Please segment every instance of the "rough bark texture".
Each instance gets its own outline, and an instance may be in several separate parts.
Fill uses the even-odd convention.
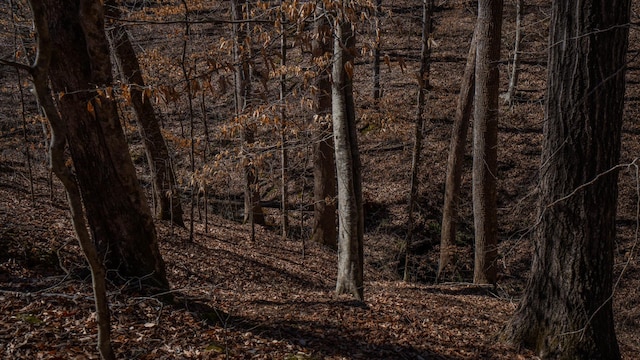
[[[473,180],[473,199],[475,242],[474,284],[492,284],[496,282],[497,272],[496,262],[497,254],[497,143],[498,120],[499,68],[503,0],[479,0],[478,5],[477,46],[476,62],[474,123]]]
[[[112,84],[111,66],[108,43],[104,32],[103,7],[99,1],[69,1],[45,0],[53,49],[50,72],[52,90],[57,94],[64,94],[59,100],[59,108],[65,123],[67,140],[82,197],[87,219],[100,256],[106,260],[107,269],[116,269],[121,276],[141,278],[143,283],[168,290],[164,264],[159,252],[156,234],[149,206],[137,180],[135,171],[119,120],[115,103],[107,94],[106,88]]]
[[[181,204],[180,193],[176,183],[170,160],[169,153],[151,102],[147,95],[143,93],[145,85],[140,66],[128,33],[117,21],[112,21],[108,31],[122,75],[124,82],[133,85],[130,89],[130,99],[138,120],[138,130],[143,141],[153,183],[153,192],[155,199],[155,210],[156,218],[173,221],[177,225],[184,227],[183,212]],[[116,19],[120,17],[120,12],[115,0],[108,0],[106,6],[107,14]]]
[[[462,80],[460,93],[458,97],[456,112],[453,127],[450,148],[448,158],[442,222],[439,264],[436,281],[441,280],[442,274],[446,271],[454,252],[457,227],[459,196],[463,166],[463,158],[467,139],[475,89],[476,38],[476,32],[474,31]]]
[[[512,343],[533,348],[542,358],[565,359],[619,359],[620,355],[614,330],[612,307],[612,279],[617,193],[617,166],[619,159],[625,84],[625,58],[627,50],[630,7],[630,0],[569,0],[553,2],[552,8],[546,114],[542,156],[539,219],[535,235],[532,274],[519,307],[503,335]]]
[[[339,220],[338,241],[338,272],[336,290],[337,294],[351,294],[358,300],[363,301],[363,239],[364,227],[360,165],[355,118],[355,110],[352,85],[353,54],[355,53],[355,35],[352,31],[351,24],[342,18],[335,28],[333,77],[332,92],[332,111],[335,145],[335,153],[338,190],[338,216]]]
[[[76,179],[71,170],[67,167],[65,158],[66,134],[64,123],[60,117],[53,101],[48,83],[48,74],[52,51],[52,45],[45,13],[45,6],[42,0],[31,0],[30,4],[34,19],[35,28],[38,35],[38,55],[30,72],[32,76],[36,95],[39,103],[42,107],[50,125],[51,137],[49,153],[51,169],[61,181],[65,189],[70,208],[72,223],[82,250],[89,264],[91,272],[96,313],[97,333],[97,346],[102,360],[114,360],[115,356],[112,346],[110,328],[110,312],[108,304],[106,281],[106,270],[92,241],[88,229],[83,208],[81,195]]]
[[[314,216],[312,234],[312,241],[334,248],[337,247],[336,212],[336,183],[334,145],[330,115],[332,106],[331,97],[330,68],[327,60],[331,58],[332,46],[331,30],[326,16],[319,6],[316,15],[316,30],[317,36],[314,40],[312,46],[313,55],[318,67],[319,74],[316,80],[316,108],[317,132],[313,146],[314,192]]]

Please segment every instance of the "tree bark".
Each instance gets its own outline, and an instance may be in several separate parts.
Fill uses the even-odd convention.
[[[50,124],[51,136],[49,156],[51,169],[61,181],[65,189],[71,212],[72,223],[82,250],[89,264],[91,273],[98,329],[97,334],[97,345],[100,356],[104,360],[115,360],[115,355],[111,344],[110,321],[110,313],[108,303],[106,281],[106,270],[91,239],[85,219],[86,215],[83,210],[82,198],[77,181],[71,170],[67,168],[65,159],[66,131],[64,124],[58,113],[50,93],[48,75],[52,52],[52,44],[48,26],[44,2],[40,0],[30,0],[30,5],[34,19],[34,25],[37,35],[37,57],[30,70],[33,80],[36,96]]]
[[[241,24],[237,22],[243,20],[242,10],[241,6],[237,0],[231,0],[232,20],[233,18],[234,47],[235,75],[234,73],[235,88],[236,117],[245,111],[248,106],[248,101],[251,90],[250,73],[250,67],[247,57],[248,55],[243,45],[246,38],[246,31],[242,30]],[[255,143],[255,136],[256,128],[254,124],[243,124],[242,138],[244,162],[245,200],[244,222],[250,221],[252,226],[255,224],[265,225],[265,219],[264,212],[260,204],[260,194],[256,167],[252,164],[250,151],[252,144]]]
[[[329,61],[333,48],[332,35],[328,20],[321,4],[316,11],[316,32],[317,36],[312,43],[312,53],[319,73],[315,85],[316,89],[315,102],[316,135],[313,144],[314,203],[314,216],[312,234],[312,241],[334,248],[337,247],[336,212],[336,182],[334,144],[330,116],[332,109]]]
[[[472,109],[475,90],[475,69],[477,45],[476,35],[475,31],[471,42],[460,90],[453,127],[450,148],[448,157],[441,231],[440,256],[436,282],[441,279],[449,264],[454,253],[457,228],[459,197],[463,165],[463,160]]]
[[[352,83],[354,52],[355,54],[355,34],[352,30],[351,24],[347,19],[343,8],[336,22],[334,40],[334,58],[332,76],[332,112],[335,146],[336,169],[338,189],[339,238],[338,243],[338,273],[336,289],[336,293],[341,294],[351,293],[359,302],[364,300],[363,283],[363,237],[364,229],[360,167]]]
[[[496,260],[497,256],[497,139],[498,125],[499,67],[503,0],[479,0],[478,7],[477,44],[474,107],[473,156],[473,204],[475,236],[475,251],[474,284],[495,284],[497,276]]]
[[[627,52],[631,0],[568,0],[552,2],[549,62],[540,186],[541,195],[538,220],[534,240],[534,250],[531,276],[520,305],[504,332],[505,338],[513,344],[532,348],[543,358],[566,359],[619,359],[620,355],[614,329],[612,303],[614,244],[616,231],[617,173],[621,142],[625,86],[625,60]]]
[[[506,100],[510,108],[512,107],[517,88],[519,73],[520,53],[522,26],[523,11],[524,5],[524,0],[516,0],[516,24],[512,66],[511,70],[508,90],[506,96]]]
[[[376,0],[375,11],[375,39],[374,46],[373,69],[373,97],[374,105],[376,109],[378,108],[382,92],[380,81],[380,70],[381,48],[381,38],[382,32],[381,28],[380,19],[382,15],[382,0]]]
[[[163,261],[159,252],[156,233],[148,203],[138,182],[119,119],[116,105],[109,93],[112,81],[109,47],[104,30],[103,5],[95,0],[69,1],[45,0],[53,49],[50,71],[50,76],[53,92],[60,95],[59,108],[65,122],[67,140],[82,197],[87,219],[100,257],[105,260],[108,269],[113,269],[126,278],[136,277],[143,284],[165,290],[169,288]]]
[[[413,213],[418,194],[418,179],[421,155],[423,144],[425,119],[423,115],[424,111],[426,93],[429,86],[429,76],[431,56],[429,41],[432,32],[431,23],[433,4],[433,0],[423,0],[423,15],[421,61],[418,77],[418,92],[417,99],[414,138],[414,145],[412,155],[411,175],[410,184],[410,193],[408,201],[408,211],[407,232],[405,248],[405,265],[403,277],[404,282],[409,281],[409,271],[410,249],[412,241],[414,223]]]
[[[156,219],[169,220],[180,226],[184,227],[183,213],[180,196],[171,164],[170,156],[150,99],[144,91],[145,85],[140,66],[129,35],[126,29],[119,25],[118,21],[111,21],[108,33],[111,40],[115,58],[122,72],[123,82],[133,85],[130,89],[130,97],[138,122],[138,130],[143,141],[144,146],[154,187],[153,192],[155,199],[155,209]],[[115,0],[107,0],[106,5],[106,14],[117,20],[121,14]]]

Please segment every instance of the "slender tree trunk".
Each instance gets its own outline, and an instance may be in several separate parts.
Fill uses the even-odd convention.
[[[315,116],[317,128],[313,146],[314,196],[314,216],[312,234],[312,241],[334,248],[337,248],[336,214],[336,185],[334,144],[330,117],[331,111],[331,89],[329,63],[333,49],[333,44],[331,30],[329,23],[323,8],[319,6],[316,12],[316,34],[312,46],[313,57],[319,72],[315,85]]]
[[[171,165],[169,152],[163,136],[150,99],[143,90],[146,88],[141,69],[127,30],[116,21],[111,21],[108,31],[115,57],[121,70],[124,83],[131,84],[130,91],[130,99],[138,120],[138,130],[143,142],[154,186],[153,188],[156,217],[163,220],[170,220],[180,226],[184,227],[183,212],[181,204],[180,194]],[[120,10],[115,0],[107,0],[106,5],[106,14],[117,20],[121,15]]]
[[[569,0],[553,2],[552,6],[547,94],[540,185],[541,198],[535,236],[531,276],[520,305],[504,332],[505,338],[514,345],[533,348],[541,358],[566,359],[621,359],[615,333],[612,307],[614,246],[616,231],[617,186],[624,104],[626,62],[631,0]]]
[[[380,99],[382,94],[380,83],[380,69],[381,47],[381,31],[380,19],[382,15],[382,0],[376,0],[375,17],[375,41],[374,46],[373,69],[373,97],[374,103],[376,108],[378,108]]]
[[[336,289],[337,294],[351,293],[357,300],[363,301],[363,239],[364,227],[362,203],[362,195],[359,152],[358,147],[352,84],[353,64],[355,49],[355,35],[344,13],[346,7],[341,10],[335,29],[332,94],[332,111],[335,146],[336,169],[338,189],[339,238],[338,243],[338,273]]]
[[[456,232],[460,189],[463,166],[463,160],[472,109],[475,87],[476,39],[476,31],[474,31],[461,84],[453,127],[450,148],[448,157],[442,222],[439,264],[436,281],[440,280],[442,275],[451,261],[455,247]]]
[[[288,196],[287,173],[288,159],[286,145],[286,127],[287,123],[286,100],[286,74],[284,70],[280,77],[280,102],[281,110],[280,114],[281,120],[281,183],[282,220],[281,224],[282,238],[286,240],[288,232]],[[281,26],[280,30],[281,34],[281,47],[280,51],[281,59],[281,65],[284,69],[286,65],[287,55],[287,37],[284,10],[281,10],[279,14],[281,18],[280,20]],[[281,0],[280,4],[282,7],[283,1]]]
[[[410,249],[412,241],[414,223],[413,213],[418,194],[418,178],[424,133],[424,106],[427,90],[429,86],[429,77],[431,54],[429,43],[429,39],[432,31],[431,24],[431,20],[433,5],[433,0],[423,0],[423,17],[421,63],[418,76],[418,93],[417,98],[414,139],[414,145],[412,157],[410,188],[410,192],[408,204],[408,217],[405,256],[405,265],[403,278],[404,282],[409,281],[409,271]]]
[[[503,0],[479,0],[478,5],[477,46],[475,88],[473,174],[473,197],[475,240],[474,284],[495,284],[497,276],[497,149],[499,77],[499,68],[501,31]]]
[[[522,26],[523,11],[524,5],[524,0],[516,0],[516,24],[514,45],[512,65],[510,77],[509,85],[507,93],[507,102],[510,108],[512,107],[517,88],[519,72],[520,53]]]
[[[242,50],[246,37],[246,31],[242,29],[242,25],[237,22],[243,20],[242,10],[238,0],[231,0],[231,6],[233,23],[233,31],[235,39],[234,44],[234,60],[236,64],[235,68],[235,91],[236,117],[245,111],[248,106],[248,102],[251,91],[250,72],[249,63],[247,59],[247,50]],[[250,221],[253,229],[254,224],[265,224],[264,212],[260,205],[260,196],[257,171],[251,160],[251,147],[255,142],[255,137],[256,127],[252,124],[245,124],[243,128],[243,137],[242,135],[244,161],[245,195],[244,204],[245,202],[244,221]]]
[[[159,251],[153,219],[146,199],[138,182],[119,119],[115,102],[109,95],[112,80],[109,48],[104,29],[103,6],[99,1],[91,0],[73,1],[45,0],[53,49],[50,71],[50,76],[53,92],[60,95],[59,108],[65,121],[68,144],[88,222],[101,259],[106,259],[107,269],[116,269],[122,276],[139,278],[140,283],[157,287],[165,291],[169,287],[162,258]]]

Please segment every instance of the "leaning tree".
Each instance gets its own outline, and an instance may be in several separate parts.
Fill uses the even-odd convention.
[[[57,94],[59,112],[64,120],[63,129],[67,146],[81,195],[86,218],[100,256],[106,261],[107,268],[116,270],[125,278],[136,278],[147,284],[163,289],[169,289],[164,263],[159,252],[155,227],[147,200],[139,184],[120,122],[113,91],[112,65],[110,59],[109,47],[104,28],[104,11],[102,2],[93,0],[68,1],[44,0],[52,50],[49,71],[49,77],[53,93]]]

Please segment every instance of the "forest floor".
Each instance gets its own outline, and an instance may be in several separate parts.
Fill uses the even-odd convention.
[[[512,348],[499,341],[500,330],[514,311],[527,279],[531,255],[531,231],[535,225],[536,193],[543,119],[549,3],[543,0],[527,1],[519,92],[514,107],[501,106],[499,145],[499,280],[496,288],[472,285],[473,241],[471,204],[470,149],[465,157],[457,253],[444,283],[435,284],[446,161],[457,95],[475,19],[474,1],[437,1],[430,95],[428,101],[426,136],[410,268],[411,282],[402,282],[415,99],[415,82],[411,74],[417,69],[420,1],[396,0],[385,2],[387,17],[383,23],[383,52],[389,59],[382,72],[384,95],[378,111],[371,105],[370,58],[359,58],[355,72],[365,203],[365,303],[358,303],[348,296],[335,296],[336,251],[308,242],[309,213],[292,210],[292,233],[284,240],[277,228],[278,210],[269,208],[270,227],[257,226],[255,241],[250,238],[250,226],[237,221],[237,208],[220,206],[236,202],[242,194],[241,173],[231,165],[208,183],[210,194],[218,200],[206,214],[199,205],[195,213],[194,242],[186,230],[158,220],[157,231],[176,303],[170,305],[136,292],[135,283],[125,287],[111,285],[112,334],[117,357],[124,359],[534,359],[533,353]],[[0,66],[0,359],[97,359],[92,292],[88,272],[73,235],[62,187],[47,171],[41,124],[30,93],[26,92],[25,134],[16,77],[14,71]],[[640,40],[636,29],[632,27],[629,55],[628,81],[621,164],[631,164],[621,172],[616,247],[614,309],[618,339],[624,359],[635,359],[640,353],[640,265],[638,258],[639,181],[635,159],[640,157],[640,111]],[[132,26],[149,84],[161,84],[180,72],[176,60],[180,58],[181,28]],[[188,153],[181,141],[182,120],[187,113],[185,100],[160,108],[170,146],[176,153],[177,174],[187,184]],[[216,147],[236,146],[238,141],[224,137],[231,96],[224,93],[202,105],[211,120]],[[301,207],[311,199],[307,152],[298,151],[291,180],[292,202]],[[514,37],[514,3],[506,1],[500,88],[506,89],[509,59]],[[125,124],[144,189],[150,190],[143,152],[130,118]],[[191,50],[207,52],[222,35],[211,25],[192,26],[198,37]],[[277,181],[266,175],[263,196],[271,201],[277,193]],[[162,18],[163,6],[141,10],[150,18]],[[7,56],[10,40],[0,44],[1,56]],[[195,98],[196,115],[201,105]]]

